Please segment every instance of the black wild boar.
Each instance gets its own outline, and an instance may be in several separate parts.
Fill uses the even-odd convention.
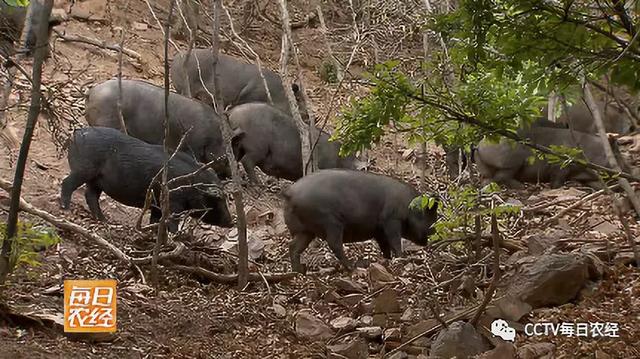
[[[553,188],[561,187],[568,179],[584,183],[594,187],[601,187],[595,172],[574,164],[562,168],[545,160],[536,160],[533,164],[529,164],[528,159],[533,153],[530,148],[520,144],[513,145],[504,139],[499,143],[481,142],[476,151],[474,157],[479,171],[486,183],[492,181],[514,188],[522,188],[522,182],[536,183],[541,182],[550,182]],[[610,167],[607,160],[599,137],[586,133],[558,128],[533,127],[529,129],[520,131],[519,136],[530,139],[532,143],[546,146],[555,145],[582,149],[583,153],[590,162],[601,166]],[[615,149],[615,141],[612,141]]]
[[[460,157],[459,151],[459,147],[444,147],[446,158],[446,164],[449,175],[451,179],[456,178],[459,173],[459,161],[461,156],[462,162],[462,168],[464,169],[468,164],[470,158],[472,163],[474,160],[473,153],[475,145],[472,147],[471,153],[463,152]],[[564,123],[553,122],[541,116],[529,125],[523,125],[522,128],[537,127],[564,128],[568,128],[568,124]]]
[[[229,167],[225,158],[224,147],[220,126],[220,118],[211,107],[200,102],[175,93],[170,93],[168,105],[169,119],[169,146],[173,149],[177,147],[184,133],[189,131],[180,150],[190,153],[200,162],[207,163],[219,157],[220,161],[213,166],[214,170],[223,177],[228,177],[230,173]],[[143,81],[122,79],[122,109],[123,119],[129,135],[151,144],[163,145],[164,133],[163,125],[164,117],[164,88]],[[86,120],[92,126],[107,127],[121,129],[117,105],[118,93],[118,82],[116,78],[101,83],[95,86],[88,92],[86,100]]]
[[[566,113],[563,113],[557,120],[558,123],[562,123],[573,130],[588,133],[596,133],[597,129],[591,111],[581,98],[577,103],[569,107]],[[625,134],[631,131],[632,123],[627,114],[618,104],[612,101],[607,102],[599,100],[597,104],[601,113],[606,132],[611,133]],[[546,108],[543,113],[546,114]]]
[[[124,134],[116,129],[101,127],[89,127],[75,131],[68,152],[68,160],[71,173],[63,180],[61,192],[61,207],[65,209],[69,207],[72,193],[82,184],[86,184],[85,197],[92,214],[99,220],[106,220],[99,206],[99,198],[102,192],[124,205],[140,208],[144,206],[146,191],[155,175],[160,171],[166,159],[162,146],[149,144]],[[189,210],[189,215],[195,218],[201,218],[204,223],[224,227],[232,227],[232,219],[226,204],[226,198],[219,180],[213,170],[206,170],[193,177],[177,181],[170,186],[170,210],[173,215]],[[168,178],[171,179],[195,172],[201,166],[187,154],[178,152],[169,164]],[[162,215],[156,200],[151,209],[151,222],[157,222]],[[173,218],[169,223],[169,231],[176,232],[179,223]],[[154,191],[158,190],[159,186],[154,186]]]
[[[219,54],[217,66],[220,88],[220,93],[226,106],[232,106],[253,102],[263,102],[268,103],[268,98],[257,65],[251,64],[227,55]],[[173,85],[178,93],[198,99],[209,104],[213,102],[209,93],[214,93],[212,64],[213,60],[211,49],[194,49],[187,62],[187,51],[181,51],[174,57],[170,72]],[[279,75],[263,66],[262,70],[266,81],[275,107],[291,116],[291,111],[282,81]],[[294,93],[298,89],[297,85],[293,85]],[[207,86],[206,90],[203,86],[202,81]],[[188,67],[184,67],[186,61]]]
[[[235,135],[232,141],[235,155],[242,164],[251,182],[257,182],[254,167],[258,166],[265,174],[294,181],[303,176],[301,146],[301,140],[297,127],[292,118],[281,111],[265,103],[250,103],[235,107],[229,111],[229,120],[235,131]],[[332,168],[344,168],[355,169],[356,161],[355,156],[339,157],[339,143],[328,141],[330,136],[326,133],[321,133],[317,146],[318,162],[319,169]]]
[[[300,179],[283,193],[285,200],[284,212],[285,222],[292,236],[289,246],[292,270],[304,273],[305,267],[300,262],[300,256],[314,238],[318,237],[324,239],[345,268],[352,268],[343,250],[343,243],[357,242],[372,239],[376,240],[385,258],[391,258],[392,254],[400,257],[402,253],[401,236],[419,245],[426,245],[429,237],[433,232],[432,225],[437,221],[437,205],[430,209],[410,208],[411,201],[420,195],[414,188],[400,181],[383,175],[343,169],[320,170]]]

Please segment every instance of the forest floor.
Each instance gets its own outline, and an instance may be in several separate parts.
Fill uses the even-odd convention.
[[[68,231],[59,231],[63,242],[41,252],[41,266],[20,268],[9,277],[0,302],[0,311],[22,313],[16,317],[0,315],[0,358],[325,358],[329,346],[349,340],[351,333],[334,331],[330,337],[317,341],[301,338],[294,325],[299,311],[308,310],[327,324],[343,316],[385,328],[399,328],[403,342],[434,322],[432,306],[446,317],[478,305],[491,279],[484,272],[470,288],[462,275],[468,265],[464,250],[458,246],[418,248],[409,245],[407,257],[384,262],[377,247],[371,243],[346,245],[346,252],[360,266],[352,275],[330,271],[338,262],[322,241],[303,254],[312,270],[323,272],[276,283],[252,282],[240,292],[234,285],[213,283],[160,265],[158,293],[151,285],[148,266],[142,267],[146,281],[99,245]],[[533,343],[554,343],[556,358],[640,358],[640,271],[629,264],[630,252],[621,224],[612,211],[609,197],[602,196],[569,211],[551,226],[544,221],[589,192],[588,188],[551,190],[542,186],[530,186],[525,190],[506,193],[528,210],[502,229],[504,237],[516,246],[504,251],[504,268],[510,271],[519,258],[532,252],[530,240],[541,236],[552,241],[558,252],[595,252],[607,266],[606,276],[573,301],[560,307],[535,309],[526,321],[581,322],[605,321],[620,323],[620,337],[599,339],[557,336],[528,337],[518,334],[515,347]],[[150,250],[154,241],[134,229],[132,220],[139,212],[103,196],[100,202],[110,223],[98,223],[90,217],[81,188],[73,195],[71,211],[62,211],[58,206],[60,183],[69,171],[65,154],[60,145],[75,127],[83,126],[84,92],[93,85],[118,74],[118,53],[90,45],[56,39],[52,58],[46,63],[43,82],[60,96],[54,100],[62,119],[53,132],[44,116],[40,119],[27,164],[23,197],[37,207],[90,229],[130,255]],[[68,12],[69,19],[58,28],[62,33],[92,37],[111,44],[119,43],[119,26],[127,30],[125,46],[141,55],[141,62],[125,56],[122,70],[124,78],[142,78],[160,85],[163,81],[162,32],[144,1],[127,1],[129,8],[100,0],[77,1],[72,9],[67,1],[56,1],[56,6]],[[63,280],[79,278],[116,278],[118,282],[118,331],[113,339],[94,343],[68,338],[53,326],[20,319],[59,315],[63,307]],[[249,238],[255,238],[253,272],[277,273],[289,271],[288,246],[289,235],[281,220],[279,192],[288,182],[270,180],[266,190],[245,190],[245,196],[249,222]],[[419,186],[422,172],[428,177],[423,191],[441,191],[447,186],[441,149],[429,145],[427,156],[418,156],[420,150],[406,145],[401,137],[388,136],[368,153],[371,171],[389,174]],[[352,84],[337,97],[337,106],[329,106],[337,86],[324,83],[317,72],[325,56],[319,48],[325,41],[318,27],[304,26],[295,30],[305,79],[318,118],[333,117],[352,95],[365,93],[360,86]],[[277,68],[280,46],[280,27],[261,16],[248,15],[245,7],[229,6],[241,35],[271,68]],[[381,318],[372,314],[380,286],[372,276],[371,263],[382,263],[394,279],[384,285],[396,293],[400,315]],[[190,248],[214,247],[237,235],[231,230],[211,229],[185,243]],[[2,148],[0,155],[0,178],[12,180],[15,154]],[[327,18],[329,32],[349,26],[350,17],[333,8]],[[313,1],[291,1],[292,16],[298,21],[315,9]],[[11,124],[21,138],[27,103],[11,111]],[[379,339],[367,343],[374,358],[394,347],[391,342]],[[234,272],[235,256],[212,251],[226,273]],[[28,99],[29,83],[20,77],[12,101]],[[405,349],[413,358],[427,350],[433,336]],[[160,19],[165,17],[168,0],[152,6]],[[0,192],[0,215],[6,216],[7,193]],[[230,41],[223,41],[223,52],[240,56]],[[353,73],[368,66],[367,61],[355,60]],[[277,8],[273,4],[266,9],[277,19]],[[631,224],[632,236],[640,234],[639,226]],[[344,288],[344,283],[358,284],[360,288]],[[21,217],[40,224],[37,218],[25,215]],[[435,292],[429,289],[439,283],[446,283]],[[478,264],[490,268],[490,259]],[[335,51],[350,52],[346,46]]]

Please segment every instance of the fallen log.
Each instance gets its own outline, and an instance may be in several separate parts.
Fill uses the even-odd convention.
[[[188,273],[197,275],[214,282],[228,284],[237,283],[238,274],[224,274],[216,273],[200,267],[194,267],[174,264],[172,263],[160,263],[169,267]],[[248,281],[258,281],[279,282],[289,280],[300,274],[295,272],[288,272],[286,273],[277,273],[267,274],[249,273]]]

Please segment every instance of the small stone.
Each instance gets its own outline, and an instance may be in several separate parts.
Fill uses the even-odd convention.
[[[470,324],[462,321],[458,321],[451,324],[448,328],[441,330],[431,347],[430,355],[438,357],[451,358],[453,357],[464,358],[470,357],[484,352],[489,349],[483,340],[482,336],[476,332],[475,328]]]
[[[387,315],[383,313],[378,313],[380,314],[374,314],[373,316],[372,325],[382,327],[386,327],[387,323]]]
[[[324,294],[324,300],[326,300],[328,302],[337,302],[341,300],[342,298],[336,291],[332,290],[328,291]]]
[[[408,354],[402,351],[399,351],[387,358],[390,359],[406,359],[408,358]]]
[[[328,358],[331,359],[345,359],[343,358],[352,359],[366,359],[368,356],[368,347],[366,341],[362,338],[358,337],[348,343],[332,345],[327,348],[328,352]]]
[[[365,327],[357,328],[356,331],[360,333],[360,335],[367,339],[376,339],[381,337],[382,335],[382,327],[373,326],[371,327]]]
[[[367,326],[371,326],[374,320],[372,316],[367,315],[360,317],[360,321],[363,325]]]
[[[364,294],[353,293],[355,294],[350,294],[343,297],[342,299],[343,303],[344,303],[352,307],[356,305],[361,302],[364,298]]]
[[[384,340],[387,341],[400,341],[401,339],[401,330],[398,328],[391,328],[384,330]]]
[[[525,359],[550,359],[555,357],[555,352],[556,346],[552,343],[534,343],[524,345],[517,350],[518,358]]]
[[[325,324],[322,320],[316,317],[308,310],[302,310],[296,314],[295,323],[295,329],[296,333],[299,337],[306,338],[313,340],[326,340],[334,336],[334,334],[330,327]]]
[[[395,313],[400,312],[400,306],[397,293],[394,289],[387,289],[380,293],[374,300],[374,313]]]
[[[274,304],[272,307],[273,311],[274,310],[276,317],[281,318],[286,317],[286,310],[282,305],[278,304]]]
[[[365,293],[366,291],[364,286],[354,281],[348,279],[342,278],[337,278],[332,284],[337,288],[338,292],[342,292],[346,294],[361,293]]]
[[[374,290],[376,290],[386,285],[395,281],[395,277],[387,271],[385,267],[378,263],[372,263],[369,268],[369,279],[372,286]]]
[[[499,341],[495,348],[482,354],[477,358],[482,359],[516,359],[516,349],[514,345],[508,342],[503,341]]]
[[[400,320],[405,322],[412,321],[413,319],[414,312],[411,308],[407,308],[403,313],[400,319]]]
[[[331,327],[337,330],[346,331],[350,331],[356,328],[358,324],[358,322],[354,319],[349,317],[343,316],[336,318],[330,322]]]
[[[146,23],[136,22],[134,20],[133,25],[134,30],[141,31],[147,30],[149,27]]]

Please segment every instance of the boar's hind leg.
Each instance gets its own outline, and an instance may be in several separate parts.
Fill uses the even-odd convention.
[[[346,256],[344,252],[343,243],[343,226],[339,224],[332,224],[327,227],[326,232],[326,237],[325,239],[334,254],[345,268],[349,271],[351,271],[352,267],[350,262]]]
[[[289,244],[289,250],[292,269],[293,271],[304,274],[306,271],[305,265],[300,263],[300,256],[312,241],[314,237],[313,235],[309,233],[304,232],[294,234],[294,238],[292,240]]]
[[[61,190],[60,207],[64,209],[68,209],[70,204],[72,193],[79,187],[86,182],[85,179],[80,176],[76,173],[72,172],[71,174],[64,179],[62,183]]]
[[[241,162],[245,171],[250,182],[255,184],[259,183],[258,179],[255,172],[255,167],[256,165],[254,161],[247,156],[246,155],[241,159],[240,163]]]
[[[101,221],[107,221],[100,207],[99,202],[99,198],[102,192],[102,190],[92,182],[88,182],[86,186],[85,194],[85,198],[91,212],[94,217]]]

